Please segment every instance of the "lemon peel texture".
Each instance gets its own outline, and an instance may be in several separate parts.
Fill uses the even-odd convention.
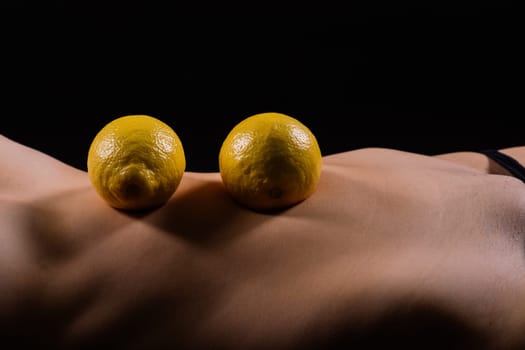
[[[241,121],[231,129],[222,144],[219,154],[219,169],[223,183],[227,191],[235,201],[248,208],[260,211],[277,210],[292,206],[306,199],[314,193],[321,175],[322,165],[322,157],[318,142],[315,136],[309,128],[297,119],[282,113],[268,112],[253,115]]]
[[[127,115],[115,119],[106,124],[93,139],[88,152],[87,167],[89,178],[97,192],[110,206],[120,209],[129,210],[142,210],[161,206],[167,202],[179,185],[185,170],[186,164],[184,150],[180,139],[173,129],[165,123],[154,117],[146,115]]]

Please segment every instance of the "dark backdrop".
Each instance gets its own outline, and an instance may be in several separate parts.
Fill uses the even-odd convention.
[[[522,96],[517,89],[522,85],[521,20],[514,1],[446,1],[367,1],[362,6],[350,1],[338,6],[303,3],[285,8],[282,4],[245,2],[243,6],[223,2],[162,5],[154,1],[86,2],[3,2],[1,9],[1,133],[84,170],[89,145],[96,132],[111,119],[128,114],[150,114],[171,125],[181,138],[186,152],[188,171],[216,171],[219,147],[230,128],[248,115],[269,111],[283,112],[302,120],[317,136],[324,155],[372,145],[431,154],[459,150],[511,146],[525,143],[519,123],[523,115]]]

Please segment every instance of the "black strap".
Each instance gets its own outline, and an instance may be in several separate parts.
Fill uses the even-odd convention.
[[[480,151],[479,152],[484,154],[495,161],[501,166],[507,170],[515,177],[519,179],[525,183],[525,167],[523,166],[517,161],[513,158],[497,150],[493,149],[489,149]]]

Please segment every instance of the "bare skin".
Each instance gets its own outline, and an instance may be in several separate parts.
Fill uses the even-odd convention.
[[[85,172],[69,166],[42,153],[0,136],[0,336],[3,340],[58,349],[116,348],[121,349],[324,349],[344,345],[371,348],[382,345],[432,349],[517,349],[525,346],[525,185],[480,154],[465,152],[428,156],[375,147],[324,156],[322,179],[313,197],[280,213],[257,213],[236,205],[225,193],[218,173],[186,172],[178,189],[166,205],[151,212],[130,214],[110,208],[94,191]],[[525,146],[502,150],[525,163]]]

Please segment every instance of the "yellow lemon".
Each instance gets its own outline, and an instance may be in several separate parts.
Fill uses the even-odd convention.
[[[268,112],[253,115],[239,122],[228,134],[222,144],[219,154],[219,168],[221,177],[226,189],[234,200],[251,209],[263,211],[281,209],[292,206],[304,200],[314,193],[321,175],[322,163],[321,151],[316,138],[309,128],[297,119],[285,114],[280,113]]]
[[[186,166],[186,162],[182,144],[178,136],[172,128],[157,118],[146,115],[127,115],[112,120],[101,129],[93,139],[89,149],[87,161],[87,169],[90,181],[100,196],[111,206],[119,209],[130,210],[137,210],[158,207],[166,203],[175,191],[181,180]]]

